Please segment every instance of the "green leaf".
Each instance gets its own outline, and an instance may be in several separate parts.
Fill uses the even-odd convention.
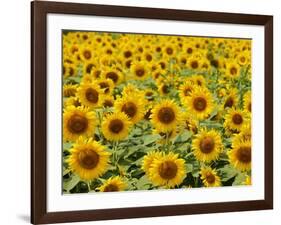
[[[148,145],[152,143],[153,143],[161,138],[161,136],[157,134],[153,135],[147,135],[143,137],[143,145]]]
[[[174,143],[186,142],[192,135],[192,132],[186,130],[185,129],[182,133],[175,138]]]
[[[143,176],[139,179],[138,180],[135,185],[139,190],[146,189],[146,187],[150,185],[150,181],[146,178],[148,177],[144,175],[145,176]]]
[[[246,175],[242,173],[239,173],[235,178],[235,179],[232,185],[240,185],[245,181],[246,177]]]
[[[193,170],[193,165],[191,164],[186,164],[186,169],[187,173],[194,171]]]
[[[69,191],[75,187],[79,182],[80,180],[79,176],[75,175],[73,175],[70,180],[66,181],[64,181],[63,186],[65,190],[69,192]]]
[[[221,179],[223,182],[228,180],[236,176],[238,172],[237,171],[237,170],[232,167],[233,166],[228,165],[224,166],[225,167],[219,169],[218,171],[222,172],[221,173],[222,179]]]

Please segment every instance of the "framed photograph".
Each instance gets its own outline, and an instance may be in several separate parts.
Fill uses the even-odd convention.
[[[31,222],[36,224],[176,215],[269,209],[273,208],[273,16],[163,9],[36,1],[31,3],[32,49],[31,98],[32,102],[31,197]]]

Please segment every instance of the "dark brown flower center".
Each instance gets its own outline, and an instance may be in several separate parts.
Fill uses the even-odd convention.
[[[110,89],[110,87],[108,83],[106,82],[100,82],[99,85],[101,89],[104,89],[104,93],[107,93],[105,94],[109,93]]]
[[[161,52],[161,47],[156,47],[156,51],[159,52]]]
[[[152,59],[152,56],[149,54],[146,55],[146,59],[149,63]]]
[[[86,59],[90,59],[92,55],[90,51],[89,50],[85,50],[83,53],[83,55]]]
[[[238,71],[237,68],[233,67],[230,69],[231,76],[232,75],[236,75]]]
[[[213,184],[215,181],[215,177],[212,173],[208,173],[207,175],[206,173],[206,180],[209,184]]]
[[[115,192],[119,191],[119,189],[116,185],[110,184],[109,184],[104,188],[104,192]]]
[[[132,52],[128,50],[129,51],[125,51],[124,53],[124,57],[127,58],[131,57],[132,56]]]
[[[193,102],[193,107],[198,111],[203,111],[205,110],[207,106],[207,102],[205,98],[201,97],[196,97]]]
[[[251,111],[251,103],[249,103],[248,106],[248,111],[252,112]]]
[[[164,94],[168,94],[169,92],[169,86],[167,85],[163,85],[161,89],[162,89],[162,91]]]
[[[84,132],[87,129],[88,125],[88,120],[84,117],[76,114],[71,116],[67,123],[67,127],[68,129],[71,133],[80,134]]]
[[[234,114],[232,118],[232,122],[237,125],[239,125],[243,123],[243,117],[239,114]]]
[[[86,73],[91,73],[91,71],[94,66],[94,64],[88,64],[86,68]]]
[[[158,113],[158,117],[159,121],[165,124],[168,124],[174,121],[175,119],[175,114],[172,108],[166,107],[164,107],[160,109]]]
[[[193,49],[189,47],[188,49],[187,47],[187,52],[188,54],[192,54],[193,50]]]
[[[125,103],[122,107],[121,111],[125,113],[125,115],[126,113],[128,117],[133,118],[135,115],[137,111],[137,109],[136,105],[132,102],[129,102]]]
[[[190,65],[191,65],[192,69],[197,69],[199,66],[198,62],[195,60],[193,61],[192,61]]]
[[[104,107],[113,107],[113,102],[110,100],[105,100],[103,104]]]
[[[228,97],[224,105],[224,108],[230,107],[231,109],[232,105],[233,107],[234,101],[232,97]]]
[[[249,147],[240,147],[238,150],[236,155],[239,161],[244,163],[248,163],[251,162],[251,148]]]
[[[169,55],[173,54],[173,49],[171,47],[167,47],[169,48],[166,48],[166,53]]]
[[[177,165],[174,162],[170,161],[166,161],[162,163],[161,163],[158,169],[159,175],[164,179],[174,179],[172,178],[176,177],[178,169]]]
[[[72,76],[73,76],[75,72],[73,68],[71,66],[69,69],[69,75]]]
[[[90,169],[88,170],[95,168],[99,162],[99,156],[95,151],[90,149],[87,149],[82,151],[78,154],[78,158],[79,164],[80,166],[85,169]]]
[[[99,94],[95,89],[89,88],[88,88],[85,93],[86,98],[89,102],[93,103],[97,103],[99,99]]]
[[[191,92],[191,88],[189,87],[188,87],[184,89],[184,94],[185,96],[189,96],[190,92]]]
[[[166,64],[163,62],[161,62],[159,63],[162,69],[165,69],[166,68]]]
[[[213,138],[209,137],[205,137],[204,139],[200,141],[200,148],[201,152],[205,153],[206,154],[207,154],[213,151],[215,146],[215,142],[214,142]]]
[[[106,75],[106,79],[107,78],[111,79],[114,83],[117,83],[119,76],[118,78],[118,74],[112,71],[110,73],[109,71]]]
[[[116,134],[117,134],[121,131],[122,131],[124,126],[123,122],[119,119],[115,119],[111,121],[110,120],[109,127],[110,131]]]
[[[129,68],[131,67],[132,61],[133,60],[127,60],[125,64],[126,68],[130,69]]]
[[[183,58],[179,61],[181,61],[181,63],[185,65],[187,62],[188,61],[184,58]]]
[[[143,68],[139,68],[136,70],[136,74],[139,78],[140,77],[144,76],[145,72]]]

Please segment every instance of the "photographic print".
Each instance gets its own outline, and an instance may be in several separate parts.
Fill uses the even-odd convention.
[[[179,189],[220,187],[251,184],[251,39],[212,37],[180,36],[82,31],[63,30],[62,34],[63,58],[62,73],[63,113],[62,117],[63,143],[63,194],[166,189]]]

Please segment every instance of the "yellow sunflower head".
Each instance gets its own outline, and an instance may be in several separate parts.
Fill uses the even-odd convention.
[[[181,101],[184,105],[184,101],[185,102],[187,97],[190,96],[190,95],[194,88],[194,84],[190,81],[192,80],[186,80],[179,88],[179,95],[181,99]]]
[[[178,154],[175,154],[170,152],[170,153],[159,158],[155,158],[153,161],[149,170],[149,178],[152,182],[154,185],[167,187],[168,188],[172,188],[182,183],[186,176],[185,162],[184,159],[182,159],[178,158]]]
[[[141,61],[135,61],[137,62],[133,62],[131,67],[129,68],[131,68],[131,72],[133,76],[136,80],[143,80],[147,79],[147,78],[149,75],[150,71],[149,70],[149,66],[148,68],[147,62]]]
[[[230,108],[235,107],[238,103],[238,96],[237,89],[234,88],[233,87],[225,97],[224,102],[224,108]]]
[[[111,95],[114,88],[114,84],[112,80],[108,78],[109,79],[99,79],[97,82],[97,83],[102,91],[103,94],[107,95]]]
[[[144,156],[143,161],[142,168],[145,172],[148,177],[149,175],[149,171],[154,160],[157,159],[161,158],[163,154],[161,152],[157,151],[151,151],[147,153],[148,154]]]
[[[198,161],[209,162],[218,158],[223,149],[223,145],[220,133],[218,131],[214,130],[207,131],[206,129],[202,129],[199,133],[195,135],[195,137],[192,142],[192,149],[194,154]]]
[[[109,67],[105,67],[104,71],[103,71],[101,76],[102,76],[103,79],[111,79],[115,85],[117,85],[121,83],[124,79],[124,77],[122,73],[118,70],[114,68]]]
[[[231,108],[226,115],[225,118],[224,126],[228,129],[234,131],[241,131],[242,127],[246,124],[249,123],[250,115],[250,114],[244,111],[237,109]]]
[[[181,121],[181,114],[182,114],[178,105],[172,100],[162,100],[161,102],[154,106],[150,113],[152,113],[150,117],[153,125],[156,129],[158,132],[162,132],[165,133],[174,130]]]
[[[63,96],[66,97],[74,97],[76,94],[78,85],[76,84],[67,84],[63,85]]]
[[[208,117],[212,111],[214,107],[213,98],[210,92],[207,88],[197,87],[194,88],[194,89],[186,99],[185,102],[185,104],[190,113],[196,118],[200,120]]]
[[[95,108],[100,106],[100,100],[102,92],[99,86],[95,83],[81,83],[78,89],[77,90],[77,96],[82,104],[90,108]]]
[[[107,140],[113,141],[117,141],[125,139],[128,136],[130,127],[132,124],[131,122],[125,113],[121,112],[114,112],[116,113],[108,114],[107,114],[103,120],[102,125],[102,130],[103,134]]]
[[[241,69],[239,64],[235,62],[231,62],[233,61],[229,62],[226,65],[226,75],[228,78],[235,79],[239,77],[240,75],[240,71]]]
[[[124,181],[120,176],[114,176],[116,177],[111,177],[107,180],[98,188],[97,189],[102,192],[115,192],[124,191],[127,185]]]
[[[217,174],[216,170],[209,167],[203,167],[200,172],[201,178],[205,187],[217,187],[221,186],[221,180],[219,176]]]
[[[92,136],[95,130],[96,122],[96,117],[94,112],[90,111],[89,110],[89,109],[85,107],[80,106],[82,107],[69,106],[64,110],[63,117],[63,134],[64,140],[69,141],[75,141],[79,136],[83,136],[88,137]]]
[[[106,172],[109,160],[110,153],[105,150],[105,147],[91,138],[87,139],[80,136],[75,143],[70,151],[70,155],[67,161],[70,168],[74,173],[78,174],[81,179],[86,180],[91,180],[99,177]]]
[[[120,112],[122,112],[126,114],[132,123],[134,123],[134,124],[140,121],[143,117],[145,112],[144,101],[143,99],[137,98],[136,99],[133,95],[131,96],[127,95],[123,97],[116,100],[114,105],[116,110]]]
[[[239,142],[236,141],[232,143],[232,148],[228,153],[230,164],[232,164],[235,168],[240,170],[243,171],[247,170],[251,170],[251,141],[248,140]]]

